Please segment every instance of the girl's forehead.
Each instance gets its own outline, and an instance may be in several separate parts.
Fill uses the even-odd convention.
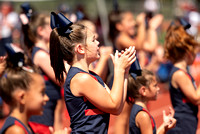
[[[50,24],[50,17],[46,17],[45,20],[45,22]]]
[[[91,26],[87,26],[87,30],[88,28],[91,32],[95,33],[96,32],[96,28],[95,25],[89,25]]]
[[[88,39],[89,37],[93,37],[94,35],[93,31],[91,31],[88,27],[86,30],[87,35]]]
[[[38,81],[44,80],[43,79],[43,78],[40,74],[36,73],[31,73],[33,74],[30,74],[33,79],[33,80]]]
[[[150,83],[157,83],[157,81],[156,76],[153,76],[152,78],[152,82]]]
[[[125,12],[121,15],[124,17],[131,17],[129,16],[133,17],[134,16],[132,12],[128,11],[126,12]]]

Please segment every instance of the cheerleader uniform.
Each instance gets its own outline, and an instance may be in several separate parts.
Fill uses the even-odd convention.
[[[97,108],[92,104],[84,97],[77,97],[72,94],[70,87],[70,82],[73,77],[78,73],[87,73],[93,77],[96,80],[104,87],[105,87],[103,80],[96,74],[95,73],[90,71],[89,73],[83,70],[76,67],[71,67],[68,73],[64,87],[64,95],[66,106],[70,116],[71,121],[71,125],[70,126],[72,129],[72,134],[81,134],[85,133],[90,134],[106,134],[108,129],[109,120],[110,114],[106,113],[105,113]]]
[[[35,133],[46,134],[50,134],[49,127],[54,125],[54,113],[57,103],[58,100],[61,99],[61,87],[57,85],[52,81],[50,79],[44,72],[44,71],[40,70],[42,71],[42,75],[45,81],[45,85],[46,89],[45,92],[49,98],[49,100],[44,107],[43,115],[37,116],[32,116],[30,119],[30,124],[32,127]],[[32,56],[32,60],[34,59],[34,55],[35,55],[37,51],[41,50],[46,52],[46,51],[38,47],[34,47],[33,49]]]
[[[34,134],[34,133],[31,127],[29,126],[31,130],[31,131],[19,120],[14,117],[9,116],[9,118],[8,116],[3,126],[0,131],[0,134],[4,134],[8,128],[14,125],[16,125],[22,128],[25,132],[25,134]]]
[[[197,116],[198,112],[198,106],[197,106],[193,104],[187,99],[183,93],[180,88],[176,88],[172,86],[171,81],[171,79],[173,75],[176,71],[182,71],[186,73],[188,78],[190,78],[196,90],[196,87],[195,82],[193,78],[189,73],[190,72],[186,72],[174,66],[173,67],[170,74],[170,95],[172,104],[175,111],[175,113],[174,118],[177,120],[176,127],[168,131],[167,134],[196,134],[198,120]]]
[[[133,104],[133,105],[130,116],[129,123],[129,134],[141,134],[140,128],[137,127],[136,124],[135,120],[137,115],[140,111],[144,111],[150,116],[152,125],[153,133],[154,134],[156,134],[156,125],[154,119],[147,110],[140,106],[136,104]]]

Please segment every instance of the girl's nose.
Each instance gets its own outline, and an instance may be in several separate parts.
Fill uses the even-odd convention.
[[[45,94],[44,99],[45,101],[49,101],[49,96],[48,98],[47,94]]]
[[[95,37],[97,40],[99,36],[98,33],[95,33]]]
[[[160,91],[160,87],[157,87],[157,91]]]
[[[99,46],[99,44],[100,44],[98,40],[96,40],[97,42],[97,46]]]

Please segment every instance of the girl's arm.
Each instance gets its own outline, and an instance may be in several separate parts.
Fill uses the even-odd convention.
[[[146,35],[145,20],[145,13],[139,13],[141,14],[137,15],[136,21],[138,26],[137,30],[137,34],[135,42],[135,44],[137,44],[136,50],[142,50],[143,48],[144,43],[145,41]]]
[[[117,116],[115,118],[115,124],[114,128],[115,132],[113,133],[118,134],[129,134],[129,119],[132,106],[132,104],[127,104],[129,103],[125,102],[122,112]]]
[[[23,129],[23,128],[17,125],[12,125],[12,126],[6,129],[5,134],[25,134],[26,133]]]
[[[140,127],[141,134],[153,134],[153,127],[151,123],[151,119],[148,113],[144,111],[140,111],[136,116],[135,121],[136,119],[136,125],[139,129]]]
[[[159,14],[155,16],[151,19],[150,18],[149,24],[149,28],[147,29],[147,33],[146,37],[147,36],[143,45],[143,49],[148,52],[154,52],[156,48],[158,45],[158,41],[157,32],[156,30],[162,22],[163,18],[164,17],[160,14]]]
[[[71,81],[71,85],[70,86],[72,93],[76,96],[85,96],[88,100],[89,101],[99,109],[104,112],[114,114],[119,114],[122,110],[125,99],[126,94],[124,93],[128,92],[124,90],[124,82],[125,76],[128,77],[125,74],[126,69],[130,67],[130,66],[135,60],[135,51],[134,47],[131,47],[128,49],[120,56],[118,55],[120,55],[117,51],[115,54],[112,58],[114,65],[114,80],[112,89],[109,94],[104,87],[93,78],[89,75],[85,73],[79,73],[76,75],[74,77]]]
[[[35,65],[39,66],[48,76],[53,82],[60,86],[60,85],[59,81],[56,80],[54,72],[52,67],[51,66],[50,59],[50,55],[47,53],[41,50],[42,51],[38,51],[35,55],[34,57],[34,61],[33,61]],[[66,74],[63,76],[66,77]],[[64,84],[63,82],[62,84]]]
[[[199,105],[200,103],[200,85],[195,91],[195,89],[192,82],[190,78],[185,72],[181,71],[177,71],[177,73],[176,71],[172,77],[172,85],[177,88],[179,87],[188,100],[195,105]]]
[[[62,113],[63,107],[63,103],[62,99],[58,99],[60,100],[57,100],[57,104],[55,109],[55,113],[54,116],[55,114],[54,119],[54,128],[55,130],[59,130],[63,128],[63,121],[62,123],[63,114],[62,116],[63,111]]]

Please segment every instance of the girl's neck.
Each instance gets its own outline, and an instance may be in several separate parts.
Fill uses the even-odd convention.
[[[147,111],[147,101],[137,100],[135,100],[135,104],[136,104],[146,109]]]
[[[187,71],[187,64],[185,60],[183,60],[176,62],[174,65],[174,66],[179,68],[185,71]]]
[[[47,51],[49,51],[49,43],[44,41],[45,40],[37,40],[37,41],[35,45],[35,46],[43,49]]]
[[[87,72],[89,72],[89,66],[86,62],[80,61],[79,62],[75,62],[71,65],[74,67],[77,67]]]
[[[24,125],[28,127],[28,122],[29,118],[25,112],[21,112],[17,109],[13,109],[10,115],[11,116],[16,118],[21,121]]]
[[[131,37],[127,32],[123,31],[122,31],[118,34],[121,35]]]

